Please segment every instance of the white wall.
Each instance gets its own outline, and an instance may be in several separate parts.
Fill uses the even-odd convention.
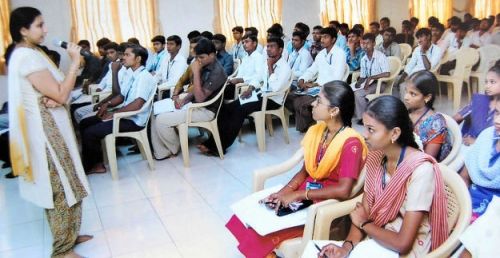
[[[291,38],[291,36],[295,24],[300,21],[306,24],[310,27],[311,33],[313,27],[317,25],[321,25],[320,12],[320,6],[319,1],[305,0],[283,0],[282,24],[284,31],[285,35]]]
[[[408,0],[400,0],[396,1],[392,0],[376,0],[376,13],[375,17],[377,17],[377,21],[383,17],[388,17],[391,21],[391,26],[395,28],[399,33],[401,30],[401,22],[406,19],[410,19],[409,14]]]

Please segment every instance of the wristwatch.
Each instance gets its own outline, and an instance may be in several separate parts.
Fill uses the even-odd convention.
[[[359,228],[364,231],[364,226],[368,224],[374,222],[371,220],[367,220],[367,221],[360,223],[360,224]]]

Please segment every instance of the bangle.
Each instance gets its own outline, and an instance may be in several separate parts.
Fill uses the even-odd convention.
[[[306,200],[310,200],[308,196],[308,194],[310,190],[311,189],[306,189],[305,192],[305,198]]]
[[[350,248],[349,255],[351,253],[354,248],[353,242],[349,240],[345,240],[344,243],[345,245],[345,243],[349,243],[351,246],[351,250]]]

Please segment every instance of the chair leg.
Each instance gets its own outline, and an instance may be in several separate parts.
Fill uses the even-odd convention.
[[[465,82],[466,84],[468,96],[468,103],[472,102],[471,101],[472,91],[471,87],[472,87],[470,82]]]
[[[238,133],[238,142],[240,142],[241,144],[242,140],[242,129],[240,129],[240,131]]]
[[[153,161],[151,150],[149,146],[149,143],[146,130],[142,130],[140,134],[140,140],[137,140],[137,143],[144,158],[145,159],[147,160],[150,170],[154,170],[155,168],[154,159]]]
[[[212,131],[212,136],[214,139],[219,155],[220,158],[223,159],[224,159],[224,154],[222,148],[222,146],[219,133],[218,130],[217,124],[215,122],[213,125],[212,123],[212,128],[211,133]]]
[[[187,124],[184,123],[180,125],[179,124],[178,129],[180,142],[181,148],[184,164],[185,167],[189,167],[189,158],[188,139],[188,128]]]
[[[272,115],[268,114],[265,116],[265,120],[269,135],[272,137],[274,136],[274,132],[272,122]]]
[[[458,110],[461,101],[462,83],[464,83],[460,80],[457,80],[453,82],[453,106],[454,110]]]
[[[288,131],[288,124],[284,113],[281,113],[279,117],[281,121],[283,129],[284,137],[285,137],[285,141],[288,145],[290,143]]]
[[[260,114],[259,112],[259,114],[255,116],[254,122],[255,124],[257,141],[258,147],[260,152],[264,152],[266,148],[265,143],[265,119],[264,114]]]
[[[111,135],[109,135],[105,137],[106,152],[107,154],[108,162],[113,180],[118,180],[118,172],[117,165],[116,152],[115,139],[116,138]]]

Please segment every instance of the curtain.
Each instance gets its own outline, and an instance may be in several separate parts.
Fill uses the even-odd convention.
[[[236,26],[249,27],[256,27],[259,32],[259,41],[264,42],[267,35],[267,30],[273,23],[282,23],[282,0],[216,0],[216,12],[215,31],[222,34],[227,35],[227,46],[231,45],[234,41],[232,37],[232,28]]]
[[[113,41],[120,43],[131,37],[136,37],[144,47],[150,46],[150,40],[156,35],[161,33],[160,24],[157,18],[157,7],[156,0],[71,0],[72,27],[71,32],[71,39],[75,42],[82,39],[88,39],[92,47],[95,47],[95,43],[102,37],[106,37]]]
[[[419,27],[428,27],[427,20],[430,16],[434,16],[439,19],[440,23],[446,24],[447,19],[448,19],[452,16],[453,6],[453,0],[409,0],[410,12],[410,16],[419,18]]]
[[[472,6],[473,10],[472,11],[473,16],[481,19],[482,18],[486,18],[490,15],[495,15],[499,13],[500,13],[500,1],[498,0],[474,0]]]
[[[0,0],[0,24],[2,24],[0,30],[0,74],[5,74],[5,58],[4,60],[5,51],[7,47],[11,42],[10,34],[9,29],[9,20],[10,12],[9,1],[7,0]]]
[[[366,29],[372,21],[375,21],[375,0],[320,0],[320,13],[323,26],[328,26],[330,20],[336,20],[342,23],[347,23],[351,27],[355,24],[362,24]]]

